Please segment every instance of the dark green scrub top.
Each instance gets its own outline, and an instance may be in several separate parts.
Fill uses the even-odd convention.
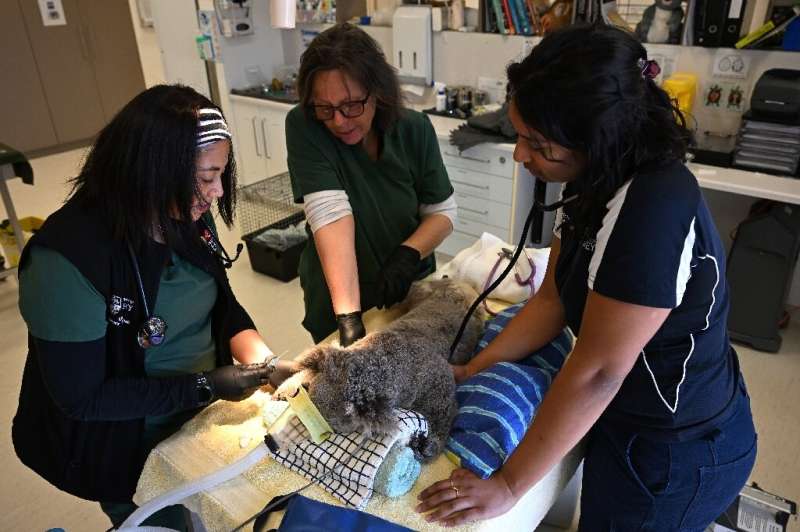
[[[330,190],[343,190],[347,193],[355,221],[355,242],[362,310],[366,311],[378,303],[377,285],[380,269],[389,255],[416,230],[421,221],[418,211],[420,204],[436,204],[444,201],[454,193],[441,158],[435,131],[426,114],[404,109],[398,121],[383,134],[381,152],[378,161],[371,160],[361,144],[350,146],[335,138],[321,122],[306,117],[301,107],[297,106],[289,112],[286,121],[288,164],[295,202],[302,203],[305,194]],[[303,324],[317,342],[337,329],[330,296],[313,238],[309,239],[300,261],[299,271],[306,312]],[[432,255],[424,260],[420,275],[425,275],[435,270],[435,261]]]
[[[106,333],[106,304],[103,297],[72,263],[55,251],[36,245],[30,251],[30,257],[20,274],[19,307],[31,334],[43,340],[65,342],[86,342],[102,338]],[[145,372],[150,377],[164,377],[210,370],[215,367],[215,349],[211,329],[212,310],[217,297],[217,287],[213,277],[173,253],[171,262],[163,270],[154,309],[155,314],[165,319],[168,327],[164,343],[145,350]],[[175,431],[193,412],[146,418],[146,438],[150,440],[149,433],[162,431],[165,426]]]

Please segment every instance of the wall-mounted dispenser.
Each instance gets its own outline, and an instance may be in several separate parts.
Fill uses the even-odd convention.
[[[402,83],[411,83],[430,86],[433,80],[432,29],[432,15],[430,6],[420,5],[403,5],[396,9],[393,16],[393,53],[392,64],[397,68],[399,78]]]
[[[215,10],[219,19],[221,32],[224,36],[229,38],[252,34],[254,33],[251,13],[250,0],[214,0]]]

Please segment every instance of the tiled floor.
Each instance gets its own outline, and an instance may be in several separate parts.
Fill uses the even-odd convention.
[[[11,278],[0,282],[0,471],[4,472],[0,486],[0,530],[44,530],[54,527],[62,527],[69,531],[104,530],[110,525],[97,506],[58,491],[20,464],[13,452],[10,439],[10,423],[16,408],[21,372],[26,353],[26,330],[17,308],[17,282]],[[760,447],[757,463],[752,478],[764,488],[795,500],[800,499],[800,325],[792,325],[784,335],[783,349],[778,354],[764,354],[740,347],[742,367],[751,394]],[[276,353],[295,354],[310,343],[310,338],[300,326],[302,315],[302,298],[298,280],[284,284],[250,270],[246,253],[230,272],[231,281],[240,300],[253,316],[260,330]],[[33,160],[36,185],[28,186],[16,180],[9,183],[18,213],[22,216],[31,215],[45,216],[60,206],[69,189],[65,179],[77,173],[84,151],[77,150]],[[228,249],[234,249],[238,233],[234,231],[222,231],[221,239]],[[150,50],[142,57],[155,58],[152,48],[155,42],[152,32],[139,40]],[[147,77],[149,84],[159,79],[158,64],[147,66],[156,71]],[[790,529],[798,530],[795,522]]]

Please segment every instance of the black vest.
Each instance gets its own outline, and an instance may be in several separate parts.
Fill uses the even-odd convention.
[[[18,408],[12,427],[12,436],[16,452],[21,461],[58,488],[84,499],[126,502],[131,500],[148,452],[142,444],[144,419],[121,421],[83,421],[67,418],[52,401],[42,379],[35,345],[29,334],[29,351],[24,370]],[[47,247],[59,253],[69,260],[106,300],[106,377],[145,377],[144,351],[136,342],[136,332],[146,318],[126,242],[112,238],[108,224],[96,210],[84,207],[74,198],[47,219],[41,230],[29,241],[19,264],[24,267],[30,248],[35,245]],[[180,232],[190,244],[175,250],[180,256],[213,276],[217,282],[218,296],[212,313],[212,333],[215,339],[217,366],[232,364],[229,340],[236,332],[254,327],[252,321],[233,296],[223,266],[199,238],[197,227],[186,223]],[[136,253],[148,304],[155,304],[161,273],[169,257],[168,248],[149,241]]]

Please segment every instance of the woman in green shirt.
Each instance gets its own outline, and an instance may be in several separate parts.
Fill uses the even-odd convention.
[[[452,231],[456,208],[450,183],[440,155],[434,130],[426,115],[402,108],[398,78],[377,43],[364,31],[350,24],[340,24],[317,35],[301,58],[298,80],[301,103],[287,115],[286,130],[289,168],[296,203],[303,203],[312,237],[301,258],[300,277],[307,311],[303,324],[317,342],[338,328],[341,345],[346,346],[365,335],[360,313],[372,307],[388,307],[404,299],[412,282],[435,270],[433,251]]]

